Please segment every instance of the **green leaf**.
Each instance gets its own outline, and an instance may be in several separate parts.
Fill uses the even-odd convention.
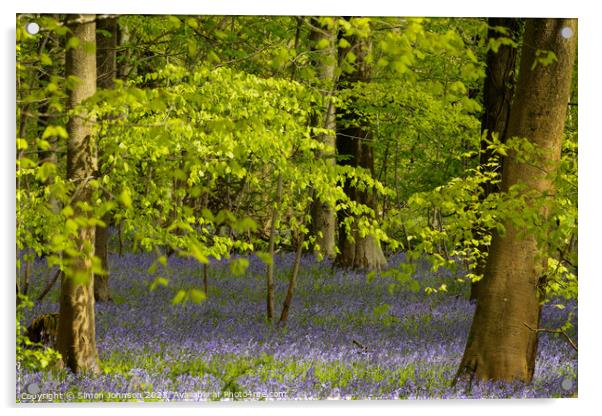
[[[36,178],[44,182],[49,178],[55,176],[57,171],[57,167],[55,163],[46,162],[41,165],[36,174]]]
[[[255,254],[263,263],[267,265],[271,265],[273,262],[272,256],[269,253],[261,251],[257,251]]]
[[[202,291],[194,288],[189,291],[189,296],[191,300],[195,303],[199,304],[200,303],[206,299],[206,294]]]
[[[150,291],[154,291],[158,286],[162,286],[164,287],[168,286],[168,279],[167,279],[163,277],[158,277],[151,283],[150,287]]]
[[[391,305],[387,304],[382,304],[374,308],[373,313],[376,318],[379,318],[386,314],[387,314],[390,309]]]
[[[253,232],[257,230],[257,224],[253,219],[249,217],[246,217],[234,223],[232,227],[235,231],[241,233],[249,231]]]
[[[127,208],[131,208],[132,205],[132,201],[130,192],[128,188],[124,188],[120,194],[119,197],[119,201]]]
[[[230,264],[230,270],[234,276],[240,276],[244,274],[249,265],[249,261],[247,259],[243,258],[235,258]]]
[[[212,222],[214,221],[214,217],[212,212],[208,209],[207,208],[203,208],[201,211],[201,213],[202,217],[206,219],[208,221]]]
[[[76,221],[70,218],[68,218],[65,223],[66,230],[68,234],[73,234],[77,231],[78,227],[78,225]]]
[[[196,19],[192,18],[188,18],[186,21],[186,24],[192,28],[194,29],[198,28],[198,23]]]
[[[316,49],[324,49],[329,47],[330,43],[329,39],[325,38],[323,38],[319,40],[316,45]]]
[[[50,143],[46,140],[42,139],[38,139],[37,142],[38,149],[44,151],[49,150],[51,147]]]
[[[182,23],[180,19],[176,16],[170,15],[167,17],[169,22],[170,22],[173,27],[178,28],[180,27]]]
[[[66,51],[70,50],[68,49],[76,48],[78,47],[80,43],[80,39],[76,37],[70,37],[67,42],[65,48]]]
[[[147,270],[148,273],[151,274],[155,273],[158,267],[158,264],[162,264],[164,267],[167,266],[167,257],[163,255],[161,255],[155,259],[151,265]]]
[[[42,135],[42,139],[46,139],[50,137],[59,137],[64,139],[68,138],[68,133],[66,129],[62,126],[58,126],[50,125],[51,126],[47,126]]]
[[[45,66],[49,66],[52,65],[52,61],[48,54],[44,53],[43,52],[40,56],[40,60],[41,64]]]
[[[185,290],[179,290],[175,296],[172,301],[172,304],[175,305],[182,303],[185,299],[187,294]]]
[[[199,263],[205,264],[209,264],[209,260],[206,254],[207,248],[202,245],[198,242],[191,239],[187,241],[187,247],[189,251],[189,255],[196,259]]]
[[[72,207],[69,205],[68,205],[64,207],[61,212],[65,217],[70,217],[74,215],[74,211]]]
[[[17,138],[16,141],[17,146],[17,150],[25,150],[28,148],[28,144],[26,140],[21,138]]]

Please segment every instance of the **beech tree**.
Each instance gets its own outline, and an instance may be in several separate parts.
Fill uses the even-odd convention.
[[[336,145],[338,157],[338,163],[342,165],[362,168],[374,176],[374,158],[372,144],[372,132],[365,122],[354,108],[353,102],[337,113],[337,128]],[[351,217],[351,222],[346,221],[350,216],[349,212],[342,210],[338,212],[339,234],[339,252],[335,262],[342,267],[372,270],[379,270],[387,263],[379,242],[373,235],[360,233],[360,228],[358,224],[360,216]],[[348,88],[357,83],[368,83],[371,78],[371,64],[368,58],[372,45],[369,36],[352,33],[348,40],[339,43],[339,60],[345,60],[352,56],[353,65],[348,71],[341,74],[340,79],[341,88]],[[368,187],[359,187],[349,179],[345,182],[344,189],[350,200],[362,204],[371,209],[376,209],[376,199],[373,190]]]
[[[491,163],[495,154],[489,146],[495,135],[500,142],[504,144],[507,131],[511,103],[513,95],[516,76],[517,44],[521,24],[519,18],[488,18],[488,33],[489,49],[487,53],[486,64],[486,76],[483,89],[483,104],[484,108],[481,125],[481,131],[485,136],[481,142],[480,164],[484,170],[492,170]],[[491,193],[499,190],[499,187],[487,181],[484,185],[484,193],[480,196],[484,199]],[[470,299],[478,299],[478,294],[483,282],[478,280],[472,284]],[[484,271],[486,261],[483,256],[478,263],[475,273],[480,276]],[[484,252],[488,249],[483,244],[479,249]]]
[[[99,370],[95,336],[93,273],[95,229],[90,213],[93,190],[91,183],[97,169],[96,148],[90,115],[81,112],[78,106],[96,92],[96,58],[95,51],[96,29],[95,15],[74,15],[66,17],[71,32],[66,49],[66,78],[75,80],[68,94],[68,108],[73,111],[67,126],[68,135],[67,178],[74,186],[71,207],[75,229],[73,237],[76,251],[70,249],[65,255],[65,262],[66,271],[61,278],[60,303],[57,348],[62,355],[64,364],[74,372],[87,371],[95,372]]]
[[[336,127],[334,96],[337,76],[336,72],[337,64],[336,34],[335,29],[327,26],[321,26],[319,18],[313,18],[309,21],[312,27],[310,37],[314,58],[312,63],[316,67],[319,87],[325,98],[325,106],[323,114],[319,113],[313,116],[312,124],[317,127],[334,131]],[[336,216],[334,208],[318,197],[312,205],[312,230],[316,238],[314,246],[317,252],[326,257],[334,258],[336,254]],[[318,138],[328,147],[319,156],[329,160],[329,164],[333,166],[336,162],[335,156],[336,136],[332,134],[322,133]]]
[[[546,278],[547,261],[544,244],[537,239],[533,230],[513,224],[512,217],[504,222],[505,233],[494,233],[485,272],[486,284],[481,292],[462,361],[457,376],[470,375],[482,380],[531,381],[534,373],[540,313],[540,301]],[[527,207],[540,206],[539,215],[544,219],[548,213],[548,205],[555,192],[552,177],[559,164],[566,115],[577,42],[577,19],[527,19],[515,99],[511,108],[507,134],[508,138],[525,138],[540,151],[539,166],[527,162],[516,152],[508,155],[504,162],[501,190],[505,192],[518,189],[518,196],[523,197]]]
[[[118,38],[119,34],[117,20],[114,16],[109,18],[99,19],[97,26],[98,32],[96,57],[97,55],[97,87],[104,89],[113,88],[115,79],[117,75],[117,54]],[[111,221],[111,217],[110,213],[106,213],[102,219],[105,224],[96,226],[95,235],[95,254],[100,260],[103,271],[94,275],[94,291],[95,301],[100,302],[110,301],[109,282],[108,245],[109,234],[108,229]],[[102,175],[102,170],[100,165],[98,175]],[[100,154],[98,159],[102,159]]]

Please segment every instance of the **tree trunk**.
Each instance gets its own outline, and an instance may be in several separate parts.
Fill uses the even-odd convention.
[[[311,18],[312,29],[310,39],[312,46],[313,64],[316,68],[319,81],[319,86],[325,98],[325,106],[323,114],[314,115],[311,121],[314,126],[334,131],[336,128],[335,107],[332,100],[336,83],[336,75],[337,53],[335,45],[336,40],[335,31],[321,26],[317,18]],[[312,222],[312,232],[315,237],[314,251],[317,255],[334,259],[336,254],[336,215],[333,207],[321,200],[319,194],[312,204],[311,210]],[[336,142],[336,135],[320,134],[318,139],[329,148],[318,154],[332,170],[336,164],[335,152]],[[318,50],[317,45],[324,40],[328,40],[328,46]]]
[[[123,227],[123,223],[119,222],[117,227],[118,237],[118,252],[120,257],[124,257],[124,249],[125,243],[124,245]]]
[[[484,84],[484,111],[481,122],[481,133],[486,134],[480,145],[481,149],[480,164],[484,171],[492,171],[491,167],[486,166],[494,156],[492,152],[488,147],[494,133],[497,134],[499,140],[504,144],[506,137],[511,103],[514,92],[517,53],[517,49],[509,45],[501,45],[496,53],[489,49],[487,56],[486,78]],[[521,23],[519,18],[488,18],[488,39],[493,39],[501,37],[508,37],[518,43]],[[485,281],[472,282],[470,300],[476,300]],[[499,185],[485,183],[481,198],[484,199],[493,192],[499,192]],[[486,264],[486,257],[476,263],[475,275],[483,275]],[[478,240],[482,239],[485,235],[482,231],[474,230]],[[481,244],[478,249],[482,253],[487,252],[488,247]],[[496,27],[507,28],[508,34],[501,33]]]
[[[105,214],[102,219],[106,225],[105,227],[98,225],[96,226],[95,235],[95,256],[99,258],[104,273],[94,273],[94,293],[95,301],[100,302],[107,302],[111,300],[109,286],[109,278],[108,249],[108,226],[111,218],[109,214]]]
[[[303,246],[305,237],[305,233],[301,233],[296,251],[295,256],[293,267],[290,278],[286,296],[283,305],[280,318],[278,323],[285,325],[288,319],[288,316],[294,293],[297,283],[297,278],[300,266],[301,259],[303,251]]]
[[[370,131],[360,120],[351,103],[349,107],[337,113],[337,125],[336,148],[339,157],[344,156],[338,163],[342,165],[348,165],[365,169],[374,176],[374,162]],[[337,265],[346,268],[373,270],[379,270],[387,264],[381,246],[375,237],[371,235],[361,236],[357,227],[359,218],[355,218],[350,230],[344,225],[344,221],[350,214],[340,210],[338,214],[339,230],[339,253],[335,261]],[[371,68],[367,58],[371,48],[370,39],[351,36],[349,47],[339,49],[339,59],[343,59],[352,48],[356,58],[356,66],[353,72],[341,75],[340,83],[343,87],[350,86],[356,82],[369,82],[371,78]],[[373,190],[359,190],[346,181],[344,188],[345,192],[351,200],[367,206],[375,210],[377,206]]]
[[[495,380],[532,382],[537,346],[537,331],[530,330],[539,328],[540,306],[540,284],[546,273],[545,259],[534,235],[527,230],[516,228],[509,219],[505,224],[506,231],[504,235],[494,234],[485,274],[487,282],[480,295],[463,358],[458,371],[457,379],[467,375],[482,380]],[[543,167],[520,162],[516,154],[510,154],[504,162],[502,181],[502,191],[506,191],[515,184],[524,184],[527,190],[549,198],[554,195],[554,186],[549,174],[557,167],[559,161],[572,73],[576,53],[577,19],[528,19],[527,22],[516,95],[510,114],[507,137],[525,137],[542,151],[541,163]],[[543,51],[553,51],[558,60],[546,66],[536,60],[537,54]],[[545,207],[540,214],[544,219],[547,214]]]
[[[114,87],[114,80],[117,76],[117,54],[116,54],[118,38],[119,37],[117,20],[115,17],[98,19],[97,29],[104,31],[98,33],[96,57],[97,57],[97,77],[96,84],[98,88],[106,89],[110,89]],[[112,219],[111,213],[106,213],[102,218],[105,226],[96,225],[95,238],[95,254],[100,260],[104,273],[94,275],[94,294],[96,302],[105,302],[110,301],[109,280],[108,243],[109,236],[108,229]],[[109,196],[103,192],[103,199],[107,200]],[[97,156],[102,160],[102,153]],[[100,169],[98,175],[101,177],[102,173]]]
[[[283,182],[282,173],[279,173],[276,194],[272,211],[271,220],[269,242],[269,251],[271,262],[267,266],[266,270],[267,290],[267,297],[266,301],[267,311],[267,320],[271,322],[274,315],[274,300],[273,277],[274,265],[275,261],[274,257],[275,251],[276,225],[278,221],[280,212],[280,202],[281,204]]]
[[[127,24],[123,24],[120,28],[118,25],[118,37],[117,41],[120,48],[117,58],[118,58],[119,64],[117,67],[117,77],[122,80],[127,80],[130,76],[133,69],[132,62],[132,49],[131,45],[133,41],[130,29]]]
[[[95,372],[99,371],[95,337],[94,300],[92,262],[94,254],[95,227],[87,225],[80,225],[74,240],[77,255],[65,255],[66,272],[61,280],[59,322],[57,346],[65,364],[74,372],[90,371]],[[82,209],[80,204],[91,204],[92,189],[89,183],[97,171],[96,149],[92,133],[92,125],[87,119],[87,115],[80,114],[71,116],[67,126],[69,135],[67,161],[67,177],[76,187],[72,199],[72,205],[75,217],[85,217],[91,214]],[[95,93],[96,87],[96,55],[90,51],[90,46],[94,46],[96,37],[95,15],[77,15],[68,17],[73,36],[79,38],[79,45],[66,51],[66,77],[75,76],[79,82],[69,91],[68,108],[75,109],[81,102]]]
[[[29,291],[29,285],[31,270],[32,259],[32,255],[26,251],[26,255],[23,258],[24,263],[24,267],[23,280],[20,289],[20,293],[25,296],[27,296]]]
[[[207,298],[208,296],[208,268],[207,264],[203,264],[203,283],[204,291]]]

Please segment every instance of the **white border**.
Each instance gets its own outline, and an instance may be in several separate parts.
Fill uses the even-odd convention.
[[[571,1],[549,0],[541,3],[522,0],[507,0],[495,2],[487,2],[476,0],[444,1],[440,0],[404,1],[382,0],[291,0],[287,1],[269,0],[206,0],[202,1],[178,0],[131,1],[109,0],[94,2],[83,2],[79,0],[58,1],[20,0],[16,9],[21,12],[52,13],[80,13],[84,12],[95,13],[114,13],[125,14],[129,13],[184,14],[288,15],[362,15],[379,16],[383,15],[402,16],[495,16],[514,15],[524,17],[570,17],[583,16],[589,8],[584,1]]]
[[[0,112],[3,128],[0,169],[2,198],[0,224],[3,235],[1,248],[3,277],[1,342],[3,375],[1,388],[3,406],[7,407],[8,414],[27,414],[39,411],[49,415],[79,415],[91,410],[95,406],[61,407],[14,407],[14,350],[11,334],[14,328],[14,195],[14,119],[15,109],[14,74],[15,12],[57,13],[87,13],[209,14],[360,15],[471,16],[579,17],[579,69],[580,133],[579,198],[581,284],[579,306],[579,400],[454,401],[354,403],[295,402],[259,404],[226,404],[179,407],[175,410],[193,413],[218,411],[228,414],[294,414],[343,412],[352,414],[374,410],[386,414],[419,413],[453,415],[484,414],[504,414],[526,411],[548,415],[588,413],[599,404],[600,368],[598,351],[601,345],[597,304],[602,296],[600,265],[595,262],[600,256],[600,244],[596,238],[602,235],[600,210],[601,148],[600,107],[598,102],[602,95],[598,73],[602,71],[600,48],[602,17],[593,5],[596,0],[546,1],[507,0],[494,2],[459,0],[452,1],[354,0],[214,0],[194,2],[190,0],[143,1],[105,0],[101,2],[21,0],[17,4],[7,1],[2,3],[2,48],[1,61],[3,99]],[[167,408],[144,404],[125,408],[109,405],[113,414],[130,414],[142,411],[149,415],[164,415]]]

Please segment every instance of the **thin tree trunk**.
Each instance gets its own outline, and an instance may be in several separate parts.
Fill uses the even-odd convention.
[[[76,373],[84,371],[99,372],[95,335],[94,298],[92,263],[94,252],[95,230],[94,226],[80,225],[74,240],[77,255],[65,255],[66,272],[61,279],[60,306],[57,347],[63,358],[63,363]],[[67,128],[69,133],[67,163],[67,177],[75,186],[72,202],[75,217],[84,217],[90,214],[80,208],[80,203],[91,204],[92,188],[89,183],[97,171],[96,148],[92,134],[92,125],[87,119],[87,115],[77,114],[70,117]],[[74,88],[69,91],[68,108],[73,110],[83,101],[94,94],[96,89],[96,55],[89,52],[89,45],[94,46],[96,37],[95,15],[79,15],[74,18],[68,17],[73,36],[79,39],[79,45],[66,51],[66,77],[75,76],[79,81]]]
[[[335,44],[336,40],[336,31],[321,27],[317,18],[311,18],[312,31],[309,38],[312,44],[312,56],[316,57],[311,61],[316,68],[319,81],[319,86],[324,96],[325,104],[324,114],[320,118],[317,114],[312,117],[312,125],[334,131],[336,127],[335,107],[333,103],[333,99],[336,80],[337,53]],[[311,207],[312,225],[312,233],[315,237],[314,253],[333,259],[336,255],[336,215],[334,207],[325,202],[318,196],[313,202]],[[318,139],[328,147],[318,155],[333,171],[336,165],[335,150],[337,137],[333,134],[320,134]],[[317,45],[324,40],[328,40],[328,46],[322,49],[317,49]]]
[[[133,69],[131,55],[132,48],[131,45],[132,42],[130,30],[128,26],[124,24],[120,28],[118,25],[118,42],[120,49],[118,56],[117,74],[118,78],[125,81],[129,78]]]
[[[32,260],[30,258],[26,258],[25,260],[24,267],[23,280],[21,288],[21,294],[27,296],[29,289],[29,284],[31,269],[31,264]]]
[[[278,220],[280,211],[280,202],[281,204],[283,182],[282,173],[279,173],[278,177],[277,190],[271,216],[269,243],[269,252],[271,261],[266,268],[267,292],[267,317],[268,321],[272,321],[274,314],[274,300],[273,277],[274,265],[275,261],[274,257],[275,251],[275,240],[276,224]]]
[[[110,89],[114,87],[114,80],[117,76],[117,55],[116,51],[119,37],[117,19],[113,17],[98,20],[97,29],[102,30],[97,37],[97,78],[96,82],[97,88],[106,89]],[[102,218],[105,226],[97,225],[95,233],[95,254],[100,260],[103,273],[98,273],[94,275],[94,294],[96,302],[106,302],[111,300],[109,286],[109,277],[110,275],[108,257],[108,251],[109,227],[112,221],[112,217],[110,213],[106,213]],[[108,194],[103,191],[103,199],[108,199]],[[98,155],[99,160],[102,160],[102,154],[100,151]],[[98,176],[102,175],[102,171],[98,171]]]
[[[95,254],[100,260],[103,273],[94,273],[94,294],[96,302],[107,302],[111,300],[109,286],[109,277],[108,248],[108,227],[111,219],[109,214],[105,214],[102,219],[106,226],[97,225],[95,233]]]
[[[387,185],[387,169],[389,160],[390,146],[390,142],[388,139],[386,142],[381,171],[379,172],[378,179],[386,188]],[[389,198],[384,194],[382,204],[382,212],[380,218],[381,222],[385,220],[387,212],[387,199]]]
[[[117,227],[118,235],[118,248],[119,256],[123,258],[124,252],[124,248],[123,229],[123,225],[120,221]]]
[[[386,260],[379,242],[373,235],[361,236],[357,227],[359,219],[355,217],[350,230],[344,225],[344,221],[350,214],[339,210],[339,253],[335,261],[339,267],[372,270],[381,270],[386,264]],[[346,160],[338,161],[342,165],[349,165],[363,168],[374,176],[374,162],[370,131],[360,120],[351,103],[351,107],[337,113],[337,129],[336,144],[338,156],[345,156]],[[367,58],[371,48],[370,39],[353,36],[348,40],[350,44],[347,48],[339,48],[339,59],[343,59],[352,48],[356,58],[356,68],[352,73],[341,76],[341,85],[348,87],[357,82],[368,82],[371,78],[371,66]],[[376,210],[377,204],[373,190],[359,190],[346,181],[343,188],[350,199]]]
[[[486,76],[484,86],[484,111],[481,123],[481,133],[485,134],[485,139],[481,141],[480,165],[484,171],[492,171],[491,167],[487,166],[494,156],[493,151],[487,148],[495,133],[503,144],[506,139],[511,102],[514,92],[517,53],[517,49],[509,45],[501,45],[496,53],[492,50],[488,51],[487,58]],[[488,38],[493,39],[501,37],[508,37],[518,43],[521,21],[517,18],[488,18],[489,27]],[[474,300],[478,299],[480,289],[484,284],[484,280],[472,283],[470,299]],[[494,192],[499,192],[499,185],[486,183],[481,196],[483,200],[490,194]],[[486,264],[486,255],[476,263],[475,275],[483,275]],[[483,239],[485,235],[483,231],[474,230],[477,240]],[[489,248],[482,243],[477,249],[482,253],[486,253]],[[508,34],[502,34],[495,27],[502,27],[507,29]]]
[[[279,322],[281,324],[286,324],[295,289],[297,284],[297,278],[300,267],[300,264],[303,251],[303,246],[305,237],[305,233],[301,233],[297,248],[296,250],[294,263],[290,278],[286,296],[283,305]]]
[[[271,261],[267,266],[266,276],[267,278],[267,318],[270,323],[273,319],[275,309],[274,304],[274,299],[273,276],[275,265],[275,250],[276,224],[279,220],[280,214],[282,196],[283,180],[282,172],[278,173],[277,186],[277,191],[272,212],[271,219],[269,243],[269,252]],[[302,17],[295,17],[297,24],[295,34],[294,45],[295,53],[298,49],[299,45],[301,27],[304,21]],[[291,67],[290,81],[293,81],[295,76],[296,66],[293,60]]]
[[[203,277],[204,291],[206,296],[208,296],[208,268],[207,264],[203,264]]]
[[[467,375],[480,380],[495,380],[531,382],[534,373],[537,348],[537,332],[531,329],[539,329],[541,285],[546,275],[546,257],[532,232],[517,227],[509,220],[505,222],[505,235],[494,233],[485,273],[487,282],[480,295],[463,358],[458,371],[457,380]],[[514,153],[505,159],[502,181],[502,192],[517,184],[524,184],[527,191],[535,192],[543,198],[554,198],[554,186],[550,176],[559,164],[561,147],[577,42],[577,19],[527,19],[526,30],[515,99],[511,109],[507,138],[518,137],[529,139],[542,153],[540,166],[524,163]],[[552,51],[558,60],[546,66],[537,60],[537,54],[541,51]],[[540,215],[545,218],[548,212],[545,204]]]
[[[62,271],[60,270],[61,269],[57,270],[54,276],[48,283],[42,292],[38,297],[36,300],[38,302],[42,301],[51,290],[52,288],[58,280],[62,275]]]

